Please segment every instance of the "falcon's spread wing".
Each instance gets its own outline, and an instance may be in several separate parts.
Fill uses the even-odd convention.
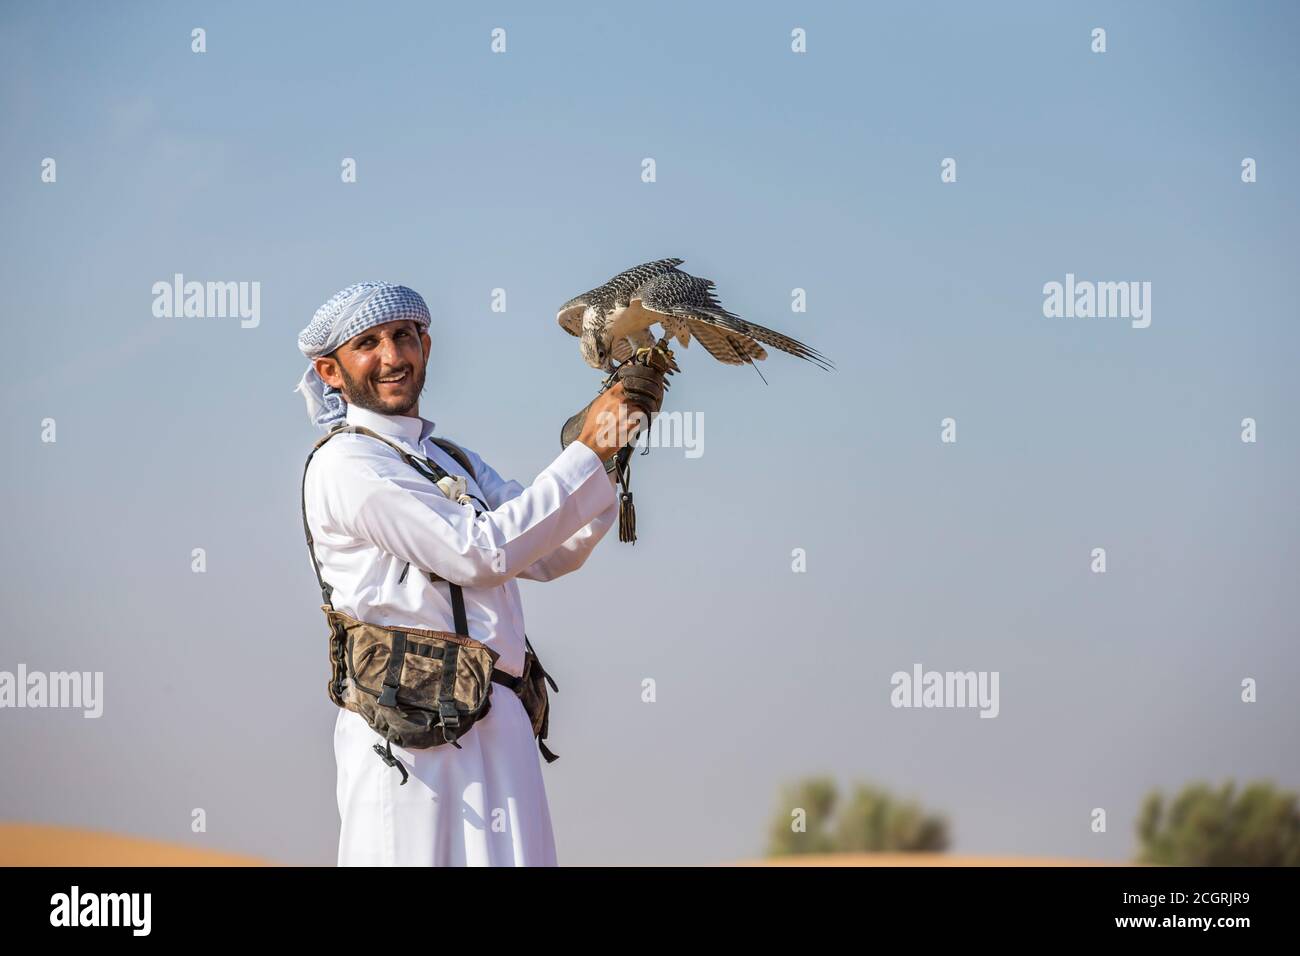
[[[613,293],[604,285],[573,298],[562,305],[557,313],[558,324],[572,336],[580,337],[582,333],[582,317],[585,310],[589,305],[599,306],[607,310],[613,306]]]
[[[644,263],[630,268],[616,275],[605,283],[568,301],[561,306],[557,314],[557,321],[564,330],[575,337],[580,337],[582,333],[582,314],[588,306],[594,306],[606,312],[614,308],[618,299],[624,299],[638,287],[655,276],[673,269],[685,261],[679,258],[667,258]],[[625,344],[619,346],[616,342],[615,351],[621,350],[630,355],[630,348]]]
[[[713,293],[714,282],[677,271],[653,277],[632,294],[629,305],[614,322],[609,331],[610,339],[632,335],[656,322],[660,323],[666,333],[688,341],[692,333],[714,357],[728,364],[740,364],[767,357],[759,342],[827,368],[833,367],[831,361],[814,349],[784,334],[745,320],[723,308]]]
[[[641,264],[626,270],[613,277],[607,284],[614,292],[616,306],[626,307],[631,295],[642,285],[656,276],[675,271],[677,266],[683,264],[684,260],[679,258],[666,258]]]

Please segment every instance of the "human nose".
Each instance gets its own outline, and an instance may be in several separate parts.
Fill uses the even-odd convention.
[[[395,341],[390,337],[386,337],[381,340],[379,348],[381,361],[384,366],[392,366],[400,364],[400,351]]]

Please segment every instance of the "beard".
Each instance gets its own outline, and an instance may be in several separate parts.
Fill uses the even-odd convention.
[[[369,411],[385,415],[408,415],[416,406],[425,384],[426,369],[423,364],[408,366],[410,372],[409,381],[399,394],[384,398],[379,395],[377,382],[370,378],[354,379],[340,361],[338,367],[343,380],[345,397],[348,402]],[[400,372],[401,368],[393,368],[382,374],[386,376]]]

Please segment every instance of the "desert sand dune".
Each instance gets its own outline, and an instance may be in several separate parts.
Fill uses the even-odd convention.
[[[258,866],[275,865],[265,860],[109,833],[50,826],[19,824],[0,824],[0,866]],[[1009,856],[969,856],[935,853],[847,853],[837,854],[796,856],[741,861],[717,865],[754,866],[839,866],[917,867],[1050,866],[1057,867],[1125,865],[1101,861]]]
[[[0,823],[0,866],[256,866],[269,865],[265,860],[109,833],[50,826]]]
[[[791,856],[738,862],[730,865],[745,866],[810,866],[955,867],[1023,866],[1038,867],[1045,866],[1058,867],[1122,866],[1127,864],[1120,862],[1055,858],[963,855],[918,852],[914,853],[852,853]]]

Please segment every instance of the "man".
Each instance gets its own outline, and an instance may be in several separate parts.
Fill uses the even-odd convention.
[[[500,654],[496,667],[519,676],[525,661],[524,621],[516,577],[546,582],[580,568],[617,517],[614,454],[631,439],[638,414],[654,415],[662,401],[662,389],[633,390],[641,404],[629,404],[621,381],[589,405],[578,437],[527,487],[504,479],[475,453],[462,448],[474,470],[465,491],[481,503],[478,517],[472,505],[456,503],[388,446],[368,436],[348,432],[329,439],[312,458],[304,480],[305,511],[323,581],[332,587],[333,607],[361,621],[382,626],[455,630],[447,581],[462,586],[469,634]],[[357,712],[339,709],[334,736],[340,817],[339,865],[556,865],[556,853],[537,745],[527,711],[515,693],[497,685],[490,709],[457,743],[421,749],[391,748],[410,782],[376,757],[375,744],[385,742]],[[298,341],[311,364],[299,385],[313,422],[326,429],[342,423],[364,426],[453,476],[465,474],[462,465],[431,439],[435,423],[420,416],[419,403],[431,347],[428,310],[421,296],[406,287],[367,281],[342,290],[321,307]],[[420,569],[446,579],[435,584]]]

